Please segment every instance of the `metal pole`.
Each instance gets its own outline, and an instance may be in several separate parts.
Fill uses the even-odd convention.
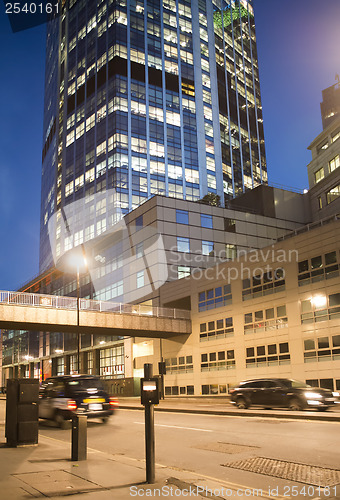
[[[80,335],[79,331],[80,317],[80,280],[79,265],[77,265],[77,337],[77,369],[78,375],[80,372]]]
[[[76,461],[87,460],[87,419],[86,415],[74,415],[72,419],[72,430],[71,453],[71,460]]]
[[[144,378],[147,379],[152,378],[153,376],[153,365],[149,363],[145,363],[144,366]]]
[[[164,382],[164,375],[162,372],[160,379],[161,377],[161,399],[165,400]],[[163,365],[163,360],[162,343],[162,338],[160,338],[160,356],[161,362]]]
[[[154,426],[154,405],[150,404],[145,404],[145,441],[146,463],[146,482],[149,484],[155,484],[155,449]],[[144,379],[152,378],[153,374],[153,365],[146,363],[144,366]]]
[[[155,484],[155,450],[154,427],[154,405],[150,404],[145,404],[145,438],[146,460],[146,482],[149,484]]]

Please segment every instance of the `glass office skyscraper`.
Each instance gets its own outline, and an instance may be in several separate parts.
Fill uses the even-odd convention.
[[[135,208],[156,193],[196,201],[209,192],[218,194],[223,201],[267,180],[253,8],[250,0],[63,0],[60,6],[60,16],[49,23],[47,36],[41,225],[40,271],[47,269],[52,263],[47,224],[53,214],[56,218],[54,241],[56,256],[103,233],[116,222],[115,210],[109,207],[119,207],[123,214]],[[72,214],[72,230],[65,233],[65,224],[59,224],[65,215],[63,209],[72,203],[77,207]],[[89,217],[80,217],[81,206],[88,208]]]

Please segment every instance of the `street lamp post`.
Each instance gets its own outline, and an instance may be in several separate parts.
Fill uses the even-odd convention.
[[[77,371],[79,375],[80,373],[80,350],[81,336],[79,331],[80,321],[80,276],[79,263],[77,263],[77,277],[76,281],[77,287]]]
[[[77,321],[77,373],[79,374],[81,370],[80,353],[81,345],[80,322],[80,272],[85,272],[87,269],[87,261],[85,255],[85,250],[82,245],[81,250],[79,249],[71,253],[66,263],[69,272],[76,269],[76,299]]]

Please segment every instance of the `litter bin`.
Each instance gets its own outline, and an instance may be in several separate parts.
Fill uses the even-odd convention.
[[[30,445],[38,443],[38,414],[39,392],[39,379],[8,379],[6,393],[6,421],[5,434],[8,446],[15,447],[19,445]]]

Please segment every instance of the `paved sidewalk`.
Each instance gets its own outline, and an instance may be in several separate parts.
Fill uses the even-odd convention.
[[[241,486],[200,476],[192,472],[169,468],[156,465],[156,484],[150,485],[145,483],[145,462],[119,455],[112,455],[88,448],[88,457],[86,461],[74,462],[70,461],[71,447],[65,447],[65,443],[57,439],[39,436],[39,445],[14,448],[9,448],[5,445],[4,432],[4,426],[0,425],[0,500],[25,500],[35,498],[45,498],[58,499],[62,497],[72,495],[72,500],[107,500],[117,499],[121,500],[151,496],[155,498],[171,497],[180,498],[204,498],[208,497],[218,499],[235,497],[239,499],[254,498],[248,491],[244,491]],[[264,490],[260,498],[279,498],[268,495]],[[209,491],[213,492],[213,496],[209,495]]]

